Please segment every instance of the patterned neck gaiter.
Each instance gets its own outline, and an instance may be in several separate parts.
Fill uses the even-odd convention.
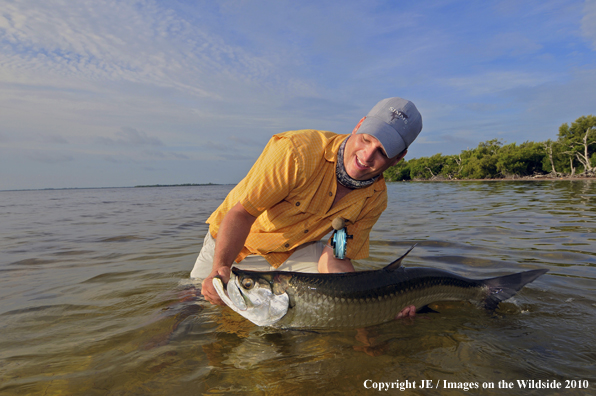
[[[351,178],[348,174],[345,169],[344,162],[344,152],[345,146],[349,137],[341,144],[337,156],[336,173],[337,181],[343,186],[352,189],[357,189],[367,187],[373,184],[377,179],[380,175],[370,179],[362,181]]]

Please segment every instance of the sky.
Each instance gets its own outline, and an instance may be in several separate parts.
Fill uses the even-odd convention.
[[[559,125],[596,112],[596,0],[410,1],[395,0],[291,1],[238,1],[0,0],[0,190],[53,188],[118,187],[155,184],[236,183],[243,178],[271,136],[287,130],[316,129],[348,134],[380,99],[397,96],[413,101],[423,116],[423,130],[405,158],[455,154],[488,140],[501,139],[505,144],[557,139]]]

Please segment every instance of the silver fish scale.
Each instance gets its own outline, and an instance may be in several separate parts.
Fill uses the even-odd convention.
[[[240,307],[231,307],[238,313],[257,324],[281,328],[315,329],[320,328],[354,328],[371,326],[393,320],[404,307],[414,305],[417,309],[434,302],[441,301],[468,300],[489,310],[495,310],[499,303],[512,296],[523,287],[545,273],[546,269],[533,270],[480,280],[466,278],[443,270],[428,268],[410,268],[396,267],[406,255],[380,270],[330,274],[286,272],[261,272],[233,269],[233,273],[242,278],[250,278],[259,284],[259,288],[237,289],[255,305],[243,311]],[[278,308],[275,312],[284,316],[272,315],[270,303],[275,300]],[[268,297],[265,305],[262,297],[255,294],[261,288]],[[228,305],[235,303],[224,295]],[[217,293],[225,293],[221,286]],[[278,303],[283,301],[283,307]]]
[[[389,294],[382,294],[368,293],[369,297],[357,298],[344,297],[329,295],[305,283],[294,285],[286,290],[294,307],[274,326],[285,328],[345,328],[364,327],[379,324],[392,320],[405,306],[414,305],[418,308],[437,301],[458,300],[464,300],[481,301],[487,294],[487,289],[483,287],[475,287],[456,285],[460,279],[455,279],[455,284],[445,284],[445,278],[441,278],[442,282],[423,281]]]

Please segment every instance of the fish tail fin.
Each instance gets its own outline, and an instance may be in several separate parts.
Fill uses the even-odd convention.
[[[484,307],[488,310],[495,310],[501,301],[503,301],[513,296],[513,295],[527,284],[549,271],[546,269],[539,269],[498,277],[482,280],[483,284],[489,288],[489,293],[484,302]]]

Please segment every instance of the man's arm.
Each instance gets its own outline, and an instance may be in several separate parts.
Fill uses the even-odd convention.
[[[234,261],[243,248],[252,226],[256,218],[246,211],[240,203],[237,203],[224,217],[217,235],[214,256],[213,268],[210,274],[202,283],[202,293],[206,300],[213,304],[224,305],[212,284],[212,279],[217,275],[221,276],[224,283],[228,282],[230,275],[230,269]]]
[[[318,271],[321,273],[355,272],[355,270],[350,259],[339,259],[334,256],[332,248],[328,246],[325,246],[322,254],[319,261],[318,266]]]

